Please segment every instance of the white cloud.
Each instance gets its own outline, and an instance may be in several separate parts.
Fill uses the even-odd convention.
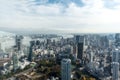
[[[112,9],[106,8],[104,2],[106,0],[82,0],[85,5],[86,6],[80,7],[78,6],[74,3],[70,3],[68,7],[66,8],[59,4],[38,5],[34,2],[34,1],[35,0],[0,0],[0,27],[2,31],[3,27],[7,30],[7,29],[16,30],[20,29],[22,32],[22,29],[30,31],[36,31],[49,30],[53,31],[54,30],[68,32],[88,32],[86,33],[93,32],[120,32],[120,27],[119,29],[120,23],[120,15],[119,5],[113,6],[117,8],[116,9]],[[114,3],[119,3],[118,0],[113,0]],[[42,3],[44,3],[43,1]],[[9,28],[10,27],[12,28]]]

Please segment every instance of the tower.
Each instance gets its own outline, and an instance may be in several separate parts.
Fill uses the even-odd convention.
[[[28,57],[28,61],[30,61],[31,62],[33,58],[33,46],[35,45],[35,41],[30,41],[30,45]]]
[[[77,52],[77,58],[81,60],[83,59],[83,43],[78,43],[77,46],[78,47],[77,50],[78,54]]]
[[[93,62],[93,58],[94,54],[91,50],[90,55],[90,62]]]
[[[22,43],[23,36],[16,35],[15,40],[18,52],[19,50],[20,52]]]
[[[77,46],[75,44],[73,47],[73,55],[76,61],[77,57]]]
[[[112,80],[119,80],[119,49],[115,49],[112,55]]]
[[[84,42],[84,36],[76,35],[75,38],[75,43],[77,46],[77,58],[81,60],[83,59],[83,54]]]
[[[18,47],[14,46],[14,49],[12,57],[13,63],[13,67],[14,73],[19,67],[18,61],[19,63],[18,57],[17,48]]]
[[[116,47],[120,47],[120,33],[116,33],[115,36],[115,45]]]
[[[119,63],[118,62],[114,62],[112,63],[113,67],[112,72],[113,72],[112,76],[112,80],[119,80]]]
[[[69,59],[63,59],[61,62],[61,80],[71,80],[71,60]]]
[[[112,62],[118,62],[119,60],[119,49],[115,49],[112,54]]]

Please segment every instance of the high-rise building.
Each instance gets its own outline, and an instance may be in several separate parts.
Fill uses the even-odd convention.
[[[112,80],[119,80],[119,63],[117,62],[113,62],[112,65],[113,65],[112,74]]]
[[[16,71],[19,67],[18,61],[18,57],[17,53],[14,53],[12,59],[13,57],[13,70]]]
[[[36,44],[37,46],[40,45],[40,41],[38,40],[36,40]]]
[[[109,47],[109,41],[107,36],[102,36],[101,38],[100,36],[99,46],[103,48]]]
[[[69,59],[63,59],[61,62],[61,80],[71,80],[71,60]]]
[[[119,60],[119,49],[115,49],[112,54],[112,62],[118,62]]]
[[[84,43],[84,36],[76,35],[75,38],[75,43],[77,46],[77,58],[81,60],[83,59],[83,55]]]
[[[115,49],[113,52],[112,57],[112,80],[119,80],[119,49]]]
[[[21,49],[22,42],[23,36],[16,35],[16,36],[15,40],[18,51],[22,50]]]
[[[13,63],[13,67],[14,73],[19,67],[18,61],[19,62],[18,58],[17,47],[16,46],[12,47],[14,48],[12,57]]]
[[[120,47],[120,33],[116,33],[115,36],[115,43],[116,47]]]
[[[35,41],[30,41],[30,45],[28,57],[28,61],[32,61],[33,57],[33,46],[35,45]]]
[[[90,55],[90,62],[93,62],[93,58],[94,54],[91,50]]]
[[[73,47],[73,55],[76,60],[77,58],[77,46],[75,44]]]
[[[79,35],[75,35],[74,37],[75,43],[83,43],[84,41],[84,36]]]
[[[83,43],[78,43],[77,45],[78,49],[77,47],[78,51],[77,49],[78,54],[77,52],[77,58],[82,60],[83,58]]]

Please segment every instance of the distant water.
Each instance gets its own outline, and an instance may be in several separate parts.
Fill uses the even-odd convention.
[[[10,38],[12,39],[0,39],[1,47],[1,49],[5,50],[5,48],[10,48],[15,45],[15,43],[14,39]]]
[[[15,38],[13,37],[0,37],[0,39],[1,49],[5,50],[5,48],[10,48],[15,45]],[[29,45],[29,42],[31,39],[27,37],[26,37],[22,40],[22,44],[27,45]]]
[[[15,36],[11,34],[7,35],[9,34],[3,36],[2,34],[0,37],[0,42],[1,46],[0,44],[1,49],[5,50],[5,48],[10,48],[15,45],[15,38],[12,36]],[[23,42],[22,40],[22,44],[27,45],[25,46],[29,46],[30,43],[29,43],[31,40],[32,39],[28,37],[24,37]],[[59,35],[64,37],[62,38],[70,38],[74,36],[72,35]],[[43,41],[46,39],[43,38],[38,40]],[[58,40],[58,38],[54,38],[51,40]]]
[[[72,38],[74,36],[69,34],[63,35],[63,34],[59,36],[63,36],[63,38]]]

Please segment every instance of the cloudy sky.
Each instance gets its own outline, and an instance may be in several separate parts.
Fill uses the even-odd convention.
[[[0,30],[12,32],[35,32],[54,33],[58,32],[77,33],[103,33],[116,32],[120,32],[120,0],[0,0]]]

